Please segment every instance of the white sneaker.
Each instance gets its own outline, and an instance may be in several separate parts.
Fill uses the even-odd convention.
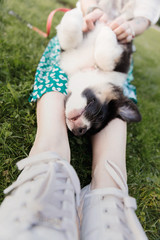
[[[86,186],[81,193],[81,201],[79,215],[82,220],[81,227],[81,240],[98,240],[96,239],[105,240],[147,240],[147,236],[146,236],[142,227],[134,211],[136,208],[136,200],[128,195],[128,189],[127,184],[120,170],[116,165],[109,161],[106,161],[106,168],[120,189],[114,188],[106,188],[102,189],[90,190],[90,185]]]
[[[0,240],[10,240],[12,239],[21,240],[78,240],[77,221],[77,213],[76,208],[79,201],[80,185],[79,180],[75,171],[71,165],[67,161],[63,160],[58,156],[51,152],[47,152],[22,160],[17,164],[19,169],[23,171],[14,183],[4,191],[6,193],[11,192],[11,194],[5,198],[0,208]]]

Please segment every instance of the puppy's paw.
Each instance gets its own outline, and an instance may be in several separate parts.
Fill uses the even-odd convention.
[[[95,46],[94,56],[96,65],[101,69],[104,71],[113,71],[115,67],[120,60],[123,50],[121,46],[118,43],[115,33],[108,27],[104,25],[101,29],[96,39]]]
[[[82,14],[80,10],[75,8],[73,10],[66,12],[60,23],[57,27],[57,33],[60,44],[62,49],[65,50],[75,48],[79,45],[83,38],[82,28],[83,18]]]

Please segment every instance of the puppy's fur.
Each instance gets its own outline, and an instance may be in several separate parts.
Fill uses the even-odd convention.
[[[132,51],[132,43],[123,45],[118,43],[115,35],[113,31],[102,23],[97,22],[94,30],[84,35],[82,31],[83,17],[81,11],[78,9],[73,9],[65,14],[57,28],[57,33],[61,47],[64,50],[61,54],[60,64],[63,70],[68,74],[69,78],[68,95],[66,101],[66,109],[65,111],[67,127],[76,135],[82,135],[87,132],[96,133],[106,126],[111,120],[118,117],[127,122],[137,122],[141,120],[140,114],[136,106],[133,102],[123,95],[123,84],[126,78],[130,63],[130,59]]]

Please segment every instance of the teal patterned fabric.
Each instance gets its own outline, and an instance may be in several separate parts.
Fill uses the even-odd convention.
[[[133,59],[132,59],[130,67],[128,73],[126,81],[124,83],[123,87],[123,91],[124,95],[131,99],[133,102],[137,103],[137,96],[136,87],[130,83],[134,80],[133,73],[133,68],[134,64],[133,63]]]
[[[50,41],[42,56],[35,75],[35,83],[34,81],[33,91],[29,98],[30,103],[31,102],[35,102],[44,94],[48,92],[55,91],[61,92],[61,93],[66,95],[67,93],[67,88],[68,78],[64,71],[60,68],[59,64],[60,52],[61,51],[59,42],[57,36],[50,40]],[[133,77],[133,61],[132,61],[128,74],[128,75],[123,87],[124,95],[128,97],[134,101],[136,104],[137,102],[136,89],[131,83],[131,82],[134,78]]]
[[[59,42],[57,38],[58,37],[54,37],[49,43],[42,56],[38,65],[37,70],[35,76],[35,80],[33,88],[33,91],[29,98],[29,102],[34,102],[38,99],[44,94],[48,92],[55,91],[61,92],[62,93],[66,95],[67,93],[67,86],[68,78],[64,71],[59,67],[59,63],[60,51],[61,51]]]

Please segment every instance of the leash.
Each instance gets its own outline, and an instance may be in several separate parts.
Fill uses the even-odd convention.
[[[66,12],[70,10],[71,9],[65,8],[58,8],[54,10],[48,15],[46,27],[46,32],[44,32],[38,28],[34,26],[28,22],[23,19],[22,18],[22,17],[18,15],[18,14],[13,11],[12,10],[8,12],[8,14],[13,16],[15,17],[24,24],[30,29],[31,29],[36,32],[40,35],[44,37],[45,38],[47,38],[49,36],[51,28],[52,22],[52,20],[56,12],[60,11],[62,12]]]
[[[54,10],[49,14],[47,21],[46,28],[47,36],[49,36],[52,22],[53,16],[54,16],[56,12],[61,11],[62,12],[66,12],[70,10],[71,9],[65,8],[58,8]]]

